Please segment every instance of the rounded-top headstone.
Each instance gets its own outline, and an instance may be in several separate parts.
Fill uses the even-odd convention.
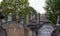
[[[54,29],[54,27],[50,24],[45,24],[40,28],[39,32],[39,36],[51,36],[51,34]]]
[[[8,21],[12,21],[12,13],[9,13],[8,16]]]

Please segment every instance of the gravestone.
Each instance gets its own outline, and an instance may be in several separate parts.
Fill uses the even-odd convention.
[[[36,24],[36,22],[35,15],[31,15],[30,22],[30,24]]]
[[[15,22],[13,21],[11,22],[9,22],[3,23],[3,28],[6,29],[7,35],[8,36],[24,36],[24,28],[21,24],[16,22],[15,20]]]
[[[16,21],[19,22],[20,22],[20,18],[18,14],[18,12],[16,16]]]
[[[38,36],[38,31],[41,26],[40,24],[28,24],[30,25],[26,25],[32,30],[32,36]]]
[[[7,36],[6,30],[2,27],[2,20],[4,17],[4,16],[0,11],[0,36]]]
[[[23,20],[19,22],[21,23],[22,24],[23,24]]]
[[[6,30],[1,27],[0,28],[0,36],[7,36],[7,34]]]
[[[2,20],[4,17],[4,16],[0,11],[0,27],[2,24]]]
[[[8,16],[8,21],[12,21],[12,13],[9,13]]]
[[[44,24],[39,31],[39,32],[38,36],[51,36],[51,34],[54,29],[52,25],[48,24]]]

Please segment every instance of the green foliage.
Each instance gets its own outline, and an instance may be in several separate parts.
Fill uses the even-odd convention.
[[[7,19],[7,17],[8,13],[12,13],[13,15],[14,20],[17,12],[18,13],[19,13],[20,16],[25,15],[29,13],[30,13],[29,5],[28,4],[28,0],[3,0],[3,3],[2,1],[0,5],[2,8],[2,14],[3,12],[6,17],[4,18]]]
[[[60,14],[60,1],[59,3],[60,0],[46,0],[46,4],[45,9],[48,14],[49,18],[48,16],[49,21],[53,24],[56,24],[57,22],[57,17],[58,13]],[[58,12],[58,11],[59,11],[59,12]]]
[[[30,7],[30,10],[32,11],[30,11],[32,15],[36,14],[37,13],[35,9],[32,7]]]
[[[29,19],[31,15],[35,15],[37,20],[37,13],[35,9],[33,7],[29,6],[30,11],[27,15],[29,15]],[[25,22],[26,20],[26,14],[25,16],[24,14]]]

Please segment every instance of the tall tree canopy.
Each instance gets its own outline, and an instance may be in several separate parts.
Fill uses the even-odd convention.
[[[60,1],[59,3],[60,0],[46,0],[46,4],[45,9],[48,14],[49,18],[48,16],[49,21],[53,24],[56,24],[57,22],[57,18],[58,12],[60,15]]]
[[[6,17],[4,18],[7,18],[8,13],[12,13],[14,19],[16,15],[16,13],[17,13],[22,16],[22,15],[26,15],[26,14],[30,13],[29,4],[28,5],[28,0],[3,0],[3,2],[1,2],[0,7],[2,7],[2,14],[3,12]]]

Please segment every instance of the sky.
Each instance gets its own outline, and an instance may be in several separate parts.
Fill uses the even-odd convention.
[[[45,6],[45,0],[29,0],[29,6],[31,6],[39,13],[44,14],[46,12],[43,7]]]
[[[1,2],[3,0],[0,0],[0,4]]]
[[[28,3],[29,1],[29,6],[32,6],[37,12],[42,14],[46,12],[43,8],[45,5],[45,0],[29,0]],[[3,0],[0,0],[0,4],[1,2]]]

